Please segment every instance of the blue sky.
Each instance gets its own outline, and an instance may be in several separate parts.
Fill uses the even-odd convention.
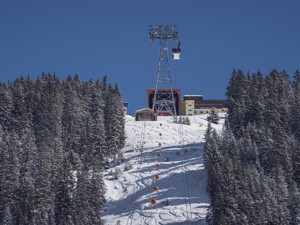
[[[239,68],[246,72],[255,72],[259,69],[265,74],[269,73],[271,69],[286,70],[291,76],[299,66],[300,61],[300,18],[299,14],[300,0],[254,0],[250,1],[238,0],[129,0],[48,0],[0,0],[0,82],[12,81],[21,75],[29,75],[34,79],[43,72],[52,72],[64,79],[69,75],[79,74],[81,80],[100,79],[106,74],[110,83],[117,83],[121,90],[123,99],[129,103],[129,111],[132,115],[136,110],[146,106],[146,89],[154,87],[158,60],[158,42],[149,42],[148,25],[155,24],[171,24],[178,25],[181,44],[182,56],[180,62],[176,63],[170,60],[171,74],[173,82],[173,87],[181,89],[182,94],[202,94],[206,99],[225,98],[225,93],[233,68]],[[170,40],[167,45],[171,49],[177,45]]]

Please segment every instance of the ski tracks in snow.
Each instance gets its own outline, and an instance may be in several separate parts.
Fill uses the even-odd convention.
[[[177,124],[163,122],[162,128],[159,121],[149,122],[132,122],[127,124],[128,137],[127,149],[132,146],[136,149],[132,151],[125,151],[124,156],[133,167],[130,170],[121,172],[119,180],[112,182],[107,180],[107,176],[104,176],[108,189],[107,195],[116,195],[108,201],[106,210],[103,214],[103,220],[105,225],[115,225],[119,224],[126,225],[198,225],[205,224],[205,218],[209,204],[208,197],[206,191],[206,172],[202,163],[203,147],[201,143],[206,127],[190,127],[185,125],[180,136],[179,132],[180,128]],[[125,189],[115,191],[123,194],[112,192],[110,188],[123,181],[120,189]],[[150,204],[151,199],[156,199],[158,204],[154,205]],[[153,190],[154,185],[160,189],[156,192]],[[159,179],[155,179],[155,175],[160,175]],[[161,166],[159,168],[155,167],[157,163]],[[162,143],[160,148],[157,143]]]

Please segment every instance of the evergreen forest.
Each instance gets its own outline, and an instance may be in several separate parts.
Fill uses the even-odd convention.
[[[0,90],[0,224],[11,225],[30,225],[34,224],[43,225],[58,225],[63,224],[74,225],[101,224],[100,212],[105,202],[105,188],[101,172],[112,164],[122,161],[122,155],[120,151],[125,145],[125,135],[122,98],[118,86],[107,83],[107,77],[96,81],[80,81],[79,76],[68,76],[65,80],[61,80],[55,75],[43,74],[34,81],[23,76],[11,83],[0,83]]]
[[[292,77],[284,71],[280,72],[273,70],[266,76],[259,72],[252,74],[245,74],[240,70],[234,70],[226,92],[228,112],[222,133],[218,133],[209,126],[206,133],[205,153],[204,154],[205,164],[208,174],[208,181],[207,188],[210,200],[210,206],[207,220],[209,225],[227,225],[231,224],[242,225],[257,225],[261,224],[276,225],[295,225],[300,224],[300,199],[299,195],[300,179],[300,83],[300,72],[296,71]]]

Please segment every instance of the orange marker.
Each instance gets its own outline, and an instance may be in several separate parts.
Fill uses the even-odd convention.
[[[156,205],[157,204],[157,200],[156,199],[152,199],[151,202],[152,205]]]

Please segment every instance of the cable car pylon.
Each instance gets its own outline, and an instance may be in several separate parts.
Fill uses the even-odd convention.
[[[178,29],[176,25],[149,25],[149,31],[150,41],[159,40],[159,59],[156,80],[155,92],[153,97],[152,106],[148,106],[153,109],[155,115],[169,115],[173,117],[174,121],[177,121],[177,117],[176,100],[174,96],[174,91],[173,89],[171,76],[169,63],[168,59],[169,57],[167,44],[168,40],[179,41]],[[172,56],[174,60],[179,60],[181,51],[180,48],[180,41],[177,48],[172,48]]]

